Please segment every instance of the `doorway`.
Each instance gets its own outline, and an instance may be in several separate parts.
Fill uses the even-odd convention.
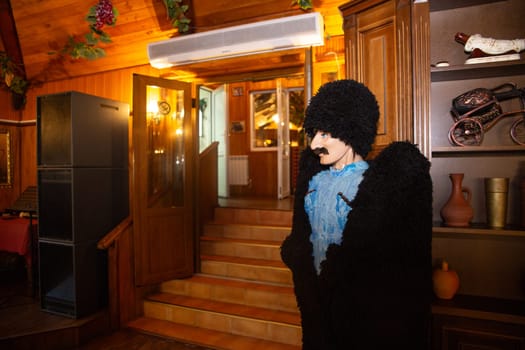
[[[302,69],[287,75],[261,78],[255,76],[250,79],[234,80],[223,83],[204,83],[199,86],[199,104],[203,109],[199,118],[200,151],[215,140],[219,142],[219,198],[245,197],[285,198],[293,194],[297,172],[298,157],[301,149],[306,145],[302,128],[306,99]],[[237,171],[243,171],[241,175],[231,174]]]
[[[227,171],[228,167],[227,158],[228,151],[227,118],[227,84],[219,84],[221,85],[199,86],[198,90],[199,106],[199,116],[198,120],[199,126],[199,152],[203,151],[214,142],[218,141],[218,196],[225,198],[229,197],[228,175]]]

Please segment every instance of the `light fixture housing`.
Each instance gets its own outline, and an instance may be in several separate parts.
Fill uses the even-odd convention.
[[[154,67],[159,69],[199,62],[284,50],[324,45],[324,25],[322,15],[316,11],[304,14],[285,17],[197,33],[179,36],[163,41],[148,44],[148,55],[150,64]]]

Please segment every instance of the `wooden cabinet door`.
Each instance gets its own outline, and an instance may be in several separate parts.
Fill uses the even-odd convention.
[[[193,235],[194,228],[193,213],[195,189],[194,142],[195,137],[191,96],[191,84],[175,81],[138,75],[134,75],[133,86],[133,190],[132,194],[134,229],[135,277],[137,285],[155,284],[170,279],[189,276],[193,273],[194,252]]]
[[[464,349],[475,350],[525,350],[525,327],[523,324],[515,323],[514,320],[519,318],[511,315],[497,314],[501,322],[488,319],[480,319],[441,315],[434,315],[432,323],[432,350]]]
[[[372,0],[368,1],[353,1],[340,7],[344,18],[344,23],[347,70],[347,77],[363,82],[373,92],[377,99],[380,107],[380,115],[376,139],[370,156],[372,157],[378,153],[390,143],[396,140],[412,140],[412,93],[410,59],[410,5],[401,5],[399,1],[393,0],[385,1]]]

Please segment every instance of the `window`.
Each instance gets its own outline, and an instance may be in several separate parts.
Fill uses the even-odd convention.
[[[261,91],[254,91],[250,93],[251,113],[251,128],[250,126],[251,148],[252,151],[269,151],[277,149],[278,135],[278,128],[279,118],[277,104],[278,103],[276,90],[265,90]],[[304,116],[305,103],[304,98],[304,89],[302,88],[291,88],[286,90],[284,95],[287,100],[285,104],[288,108],[288,116],[284,119],[289,119],[290,141],[293,145],[303,144],[299,136],[301,133]]]

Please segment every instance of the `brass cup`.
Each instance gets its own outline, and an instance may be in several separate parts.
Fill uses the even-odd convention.
[[[486,209],[487,221],[488,226],[498,228],[504,227],[506,224],[509,178],[485,178]]]

